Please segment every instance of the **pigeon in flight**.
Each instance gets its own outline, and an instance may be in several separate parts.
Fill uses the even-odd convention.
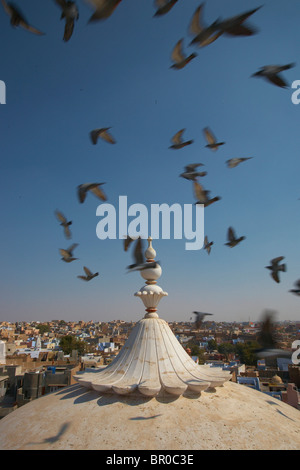
[[[26,20],[23,15],[20,11],[14,4],[10,2],[8,4],[5,0],[1,0],[4,8],[6,12],[10,17],[10,22],[13,27],[17,27],[19,26],[28,31],[33,33],[37,35],[44,35],[44,33],[30,25]]]
[[[246,237],[244,236],[237,238],[234,229],[231,227],[228,228],[227,236],[228,242],[224,244],[232,248],[239,244],[241,241],[245,240]]]
[[[135,262],[127,267],[128,271],[128,272],[147,269],[151,268],[155,268],[159,265],[158,262],[154,261],[152,262],[148,262],[145,260],[143,242],[140,236],[136,241],[135,248],[133,254],[134,260]]]
[[[286,272],[286,264],[278,264],[285,258],[282,256],[275,258],[270,261],[271,265],[270,266],[266,266],[266,269],[268,269],[272,272],[270,274],[273,279],[276,283],[279,283],[280,281],[279,274],[280,270],[282,272]]]
[[[216,151],[219,147],[220,146],[225,144],[225,142],[217,142],[217,141],[214,135],[211,130],[207,127],[203,129],[204,136],[208,143],[206,146],[206,147],[212,149],[210,150]]]
[[[111,128],[109,127],[105,128],[103,128],[95,129],[90,132],[90,136],[93,144],[96,145],[99,137],[109,143],[114,144],[116,143],[115,139],[112,136],[108,131]]]
[[[78,276],[77,277],[85,281],[89,281],[98,276],[99,274],[98,272],[94,273],[93,273],[86,267],[83,268],[86,274],[85,276],[80,275]]]
[[[256,28],[250,27],[249,25],[245,25],[244,22],[257,11],[261,8],[261,6],[230,18],[225,20],[218,23],[218,27],[222,33],[232,36],[251,36],[257,32]]]
[[[205,26],[202,20],[204,4],[203,2],[196,10],[193,15],[190,25],[189,30],[190,34],[194,37],[190,44],[190,45],[197,44],[200,48],[208,45],[215,41],[219,37],[223,34],[222,31],[218,31],[218,25],[219,21],[218,20],[213,23],[209,26]]]
[[[92,22],[106,19],[110,17],[114,11],[121,1],[122,0],[86,0],[94,9],[95,7],[95,11],[89,20],[89,23]]]
[[[246,157],[242,158],[233,158],[226,161],[228,168],[233,168],[240,164],[241,163],[248,160],[254,158],[252,157]]]
[[[177,2],[179,0],[155,0],[155,5],[157,9],[154,15],[154,17],[162,16],[169,12]]]
[[[73,253],[74,249],[79,245],[76,243],[74,244],[73,244],[67,249],[61,249],[59,250],[62,257],[61,259],[66,262],[69,263],[79,258],[73,258]]]
[[[168,148],[175,149],[180,149],[188,145],[190,145],[194,142],[193,140],[183,141],[182,136],[183,132],[184,134],[185,129],[181,129],[173,136],[171,140],[174,143]]]
[[[104,201],[108,200],[104,192],[98,187],[106,183],[85,183],[78,186],[78,197],[81,204],[85,201],[86,197],[88,191],[92,192],[95,196]]]
[[[295,66],[295,63],[289,63],[291,64],[283,65],[267,65],[260,68],[256,73],[252,74],[252,77],[262,77],[264,78],[275,85],[281,88],[286,88],[289,86],[288,85],[285,80],[284,80],[280,74],[281,72],[289,69]]]
[[[72,221],[67,221],[66,217],[59,211],[57,210],[56,209],[55,214],[61,226],[64,228],[64,233],[66,238],[69,239],[71,238],[71,233],[69,227],[72,223]]]
[[[172,52],[171,57],[171,58],[174,63],[170,68],[177,69],[181,69],[185,67],[189,62],[197,56],[197,54],[193,53],[188,56],[186,56],[183,52],[183,39],[180,39],[176,44]]]
[[[213,241],[209,242],[208,239],[207,235],[206,237],[205,235],[204,244],[204,249],[206,250],[209,255],[211,251],[211,247],[214,243]]]
[[[197,172],[189,171],[191,172],[186,171],[182,173],[178,176],[185,178],[185,179],[195,181],[197,177],[203,177],[207,175],[207,172]]]
[[[194,181],[193,184],[194,193],[195,197],[197,200],[196,204],[203,204],[205,208],[206,207],[207,207],[213,203],[218,201],[222,198],[220,196],[216,196],[216,197],[210,199],[209,197],[210,191],[206,190],[205,191],[202,185],[201,185],[196,181]]]
[[[195,325],[197,329],[200,329],[201,326],[203,321],[206,316],[210,316],[214,314],[208,313],[206,313],[194,311],[193,313],[196,315],[195,321]]]
[[[262,321],[260,332],[258,334],[257,341],[261,347],[254,351],[257,357],[262,359],[268,357],[291,357],[291,351],[286,351],[278,348],[275,331],[274,330],[274,312],[267,310],[264,314]]]
[[[57,5],[62,9],[61,19],[65,19],[65,27],[63,39],[66,43],[70,39],[73,33],[75,21],[79,19],[79,12],[76,4],[74,1],[60,0],[55,0]]]
[[[289,290],[289,292],[291,292],[298,296],[300,296],[300,279],[298,279],[294,284],[296,288],[294,289]]]
[[[207,172],[198,172],[194,171],[200,166],[204,166],[203,165],[202,163],[196,163],[194,164],[190,164],[185,166],[185,171],[178,176],[182,177],[185,178],[185,179],[194,181],[198,177],[203,177],[207,175]]]

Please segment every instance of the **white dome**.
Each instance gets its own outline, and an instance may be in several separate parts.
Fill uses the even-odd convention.
[[[243,385],[227,382],[215,392],[203,391],[200,396],[187,392],[182,396],[176,397],[166,394],[153,398],[131,395],[122,397],[110,394],[100,394],[76,384],[37,399],[19,408],[0,420],[0,450],[108,450],[203,450],[300,450],[300,413],[295,408],[265,394]]]

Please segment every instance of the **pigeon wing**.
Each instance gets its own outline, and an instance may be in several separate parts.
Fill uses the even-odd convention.
[[[182,49],[183,39],[180,39],[176,44],[172,52],[171,57],[173,61],[177,63],[183,61],[185,58],[184,53],[183,55]]]
[[[95,187],[91,187],[90,190],[95,196],[104,201],[108,200],[107,199],[106,195],[104,193],[99,187],[100,186],[93,186]]]
[[[185,130],[186,129],[182,129],[180,130],[172,137],[171,141],[175,144],[181,144],[182,142],[182,135]]]
[[[87,276],[92,276],[93,274],[88,268],[84,266],[84,268],[83,268]]]
[[[205,129],[204,127],[203,133],[204,131],[204,135],[206,139],[209,144],[213,144],[216,143],[216,140],[213,134],[209,128],[207,126]]]

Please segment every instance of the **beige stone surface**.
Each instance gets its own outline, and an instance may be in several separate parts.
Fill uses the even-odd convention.
[[[165,394],[164,396],[149,398],[140,395],[130,396],[102,395],[77,384],[40,398],[18,409],[0,421],[0,449],[36,450],[40,449],[93,450],[97,449],[110,450],[147,450],[254,449],[284,449],[300,449],[300,411],[274,398],[245,386],[227,381],[224,386],[211,391],[207,390],[196,396],[188,394],[177,397]]]

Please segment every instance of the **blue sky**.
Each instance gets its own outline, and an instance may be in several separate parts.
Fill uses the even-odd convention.
[[[143,316],[144,305],[132,295],[144,284],[138,272],[126,274],[126,266],[132,262],[131,253],[124,253],[121,240],[99,240],[96,235],[98,199],[89,194],[84,204],[79,204],[76,193],[77,185],[90,181],[105,182],[104,189],[110,203],[117,208],[119,195],[126,195],[129,204],[195,203],[191,182],[178,177],[187,163],[201,162],[208,174],[201,181],[204,187],[223,199],[205,210],[205,233],[214,243],[210,256],[204,250],[185,251],[185,240],[154,240],[154,246],[163,271],[159,284],[170,295],[159,303],[159,315],[168,321],[188,321],[194,310],[212,312],[216,321],[243,321],[259,319],[264,308],[277,310],[279,320],[299,320],[299,298],[288,292],[300,275],[300,231],[299,142],[300,107],[291,103],[292,88],[280,89],[262,79],[249,77],[263,65],[295,62],[296,66],[283,73],[289,84],[300,78],[300,33],[298,24],[300,5],[298,1],[268,0],[248,21],[260,30],[252,37],[222,37],[204,49],[188,46],[191,40],[188,29],[193,13],[201,3],[193,0],[179,1],[168,14],[160,18],[152,18],[155,10],[153,1],[123,0],[109,19],[88,25],[92,9],[83,1],[77,1],[80,15],[70,42],[63,43],[64,22],[60,20],[60,11],[53,0],[16,2],[30,23],[44,32],[45,36],[36,36],[24,30],[12,28],[6,13],[0,8],[1,37],[3,42],[0,79],[7,83],[6,105],[0,105],[1,199],[2,225],[0,233],[1,259],[0,321],[33,320],[47,321],[52,319],[105,321],[116,319],[136,321]],[[212,0],[205,4],[204,15],[207,25],[219,17],[226,18],[263,5],[252,0]],[[196,52],[198,56],[182,70],[170,70],[172,49],[182,37],[186,53]],[[93,147],[88,134],[93,128],[110,126],[117,143],[113,146],[101,140]],[[288,272],[282,273],[280,285],[274,282],[265,267],[276,256],[284,256]],[[194,144],[177,151],[169,150],[170,138],[181,128],[186,128],[185,137],[194,140]],[[202,128],[210,127],[219,139],[227,143],[214,153],[206,148]],[[53,213],[58,208],[72,221],[72,241],[66,240]],[[233,226],[238,235],[246,235],[246,240],[232,250],[225,246],[228,226]],[[80,259],[67,265],[60,260],[59,248],[67,248],[73,242],[79,244],[74,255]],[[100,276],[86,284],[77,278],[85,265]],[[234,169],[228,169],[225,163],[230,157],[254,157]]]

